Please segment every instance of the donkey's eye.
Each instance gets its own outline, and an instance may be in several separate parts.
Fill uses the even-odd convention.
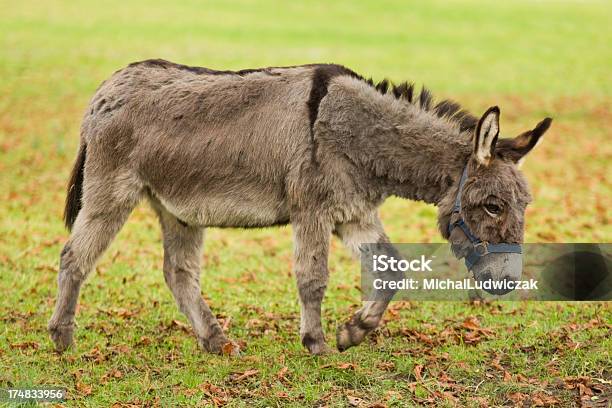
[[[490,215],[495,217],[501,214],[502,212],[502,208],[499,206],[495,204],[485,204],[484,207],[485,211]]]

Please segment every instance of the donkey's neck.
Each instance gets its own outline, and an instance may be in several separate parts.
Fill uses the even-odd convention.
[[[342,123],[335,123],[334,117],[338,117],[338,110],[329,112],[330,125],[346,128],[336,129],[349,136],[340,138],[342,143],[335,145],[342,150],[342,154],[351,159],[365,177],[370,180],[369,185],[383,195],[393,195],[434,204],[438,204],[452,186],[458,182],[462,170],[471,154],[472,146],[469,134],[461,133],[458,125],[427,110],[402,100],[397,100],[391,95],[381,95],[370,87],[354,82],[352,89],[344,89],[345,95],[352,103],[342,107],[352,112],[343,112]]]
[[[394,145],[401,140],[389,140],[389,144],[380,146],[380,150],[393,149],[398,149],[408,156],[404,159],[396,157],[388,157],[389,173],[380,176],[373,174],[379,182],[383,193],[436,205],[442,200],[453,185],[457,184],[463,169],[469,159],[471,147],[463,142],[460,135],[454,135],[456,140],[446,139],[436,132],[432,132],[430,128],[425,127],[419,130],[418,134],[413,135],[414,139],[408,147]],[[409,137],[401,134],[398,139]]]

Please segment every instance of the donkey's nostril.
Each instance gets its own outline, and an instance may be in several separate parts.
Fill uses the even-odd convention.
[[[507,275],[500,279],[500,282],[503,284],[496,288],[493,288],[488,292],[495,295],[503,295],[513,291],[507,287],[511,285],[506,284],[514,280],[511,276]]]
[[[488,270],[484,272],[477,277],[477,280],[484,282],[491,281],[493,280],[491,272]]]
[[[482,288],[488,293],[495,295],[503,295],[512,291],[508,288],[507,282],[515,280],[511,276],[507,275],[500,279],[495,279],[489,269],[488,269],[476,275],[475,276],[476,280],[483,283]]]

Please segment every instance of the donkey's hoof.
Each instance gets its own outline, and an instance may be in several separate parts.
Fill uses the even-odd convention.
[[[74,325],[71,324],[67,325],[49,325],[48,330],[51,338],[55,346],[55,350],[60,353],[64,352],[68,348],[73,345],[73,341]]]
[[[334,349],[330,347],[325,343],[321,344],[323,345],[319,345],[310,349],[308,349],[309,353],[314,356],[323,356],[330,355],[338,352],[334,350]]]
[[[228,339],[224,336],[217,336],[207,339],[199,338],[198,341],[201,347],[206,351],[210,353],[222,355],[239,356],[240,354],[240,347],[234,342]]]
[[[336,346],[339,351],[342,352],[353,346],[355,346],[361,343],[365,337],[367,333],[367,331],[357,325],[353,324],[349,322],[342,325],[338,327],[336,334]]]
[[[305,346],[311,355],[325,355],[330,354],[334,351],[328,347],[323,337],[316,338],[308,334],[302,335],[301,341],[303,346]]]

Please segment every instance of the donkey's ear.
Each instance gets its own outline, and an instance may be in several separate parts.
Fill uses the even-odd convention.
[[[509,159],[520,165],[525,156],[538,144],[541,138],[551,125],[552,119],[550,118],[544,118],[535,128],[520,135],[512,139],[501,139],[497,146],[496,152],[500,157]]]
[[[479,120],[475,131],[474,144],[474,155],[478,163],[485,166],[489,165],[492,159],[499,133],[499,124],[500,110],[496,105],[488,109]]]

